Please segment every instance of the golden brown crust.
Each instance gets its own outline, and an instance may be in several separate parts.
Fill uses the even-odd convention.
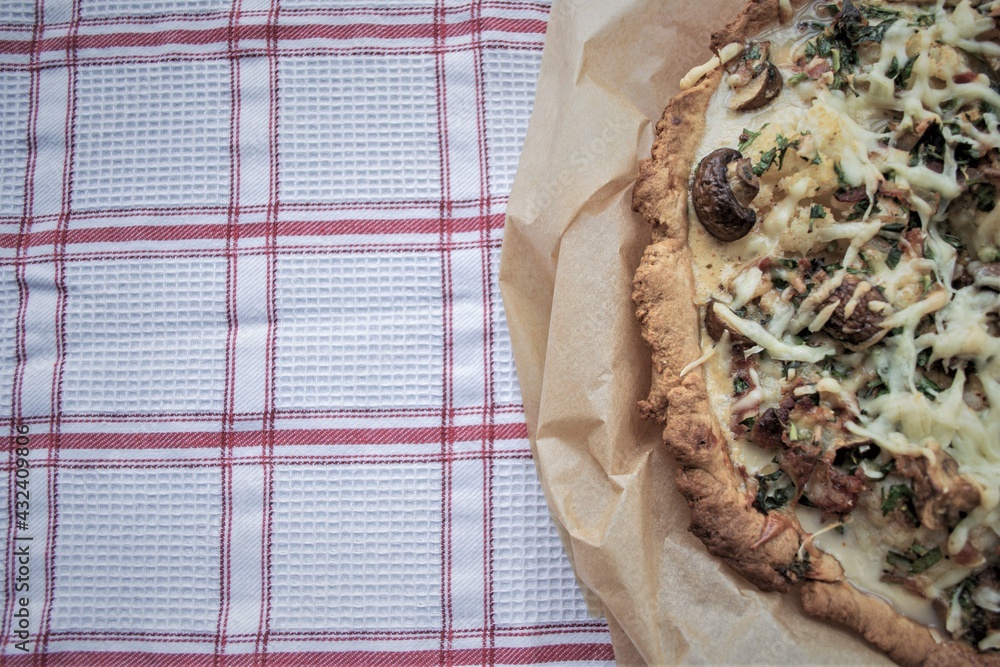
[[[680,371],[700,354],[698,312],[693,300],[694,282],[691,253],[687,243],[687,197],[690,168],[704,131],[704,112],[723,72],[718,68],[693,87],[670,100],[658,125],[651,159],[642,163],[633,196],[633,208],[654,226],[653,241],[647,249],[635,276],[633,297],[644,336],[651,349],[653,368],[651,392],[640,404],[642,415],[665,424],[664,440],[678,461],[677,484],[692,510],[691,531],[703,540],[710,552],[726,560],[736,571],[765,591],[786,591],[799,577],[794,566],[800,545],[798,526],[782,525],[753,509],[710,412],[703,374],[699,368],[681,380]],[[777,17],[778,2],[753,2],[724,34],[734,39],[744,25],[762,29],[761,12]]]
[[[831,583],[809,582],[802,587],[801,597],[804,610],[811,615],[846,626],[863,635],[868,641],[877,646],[899,664],[916,666],[949,665],[955,666],[1000,665],[1000,656],[976,653],[967,647],[952,641],[938,641],[926,627],[902,616],[883,600],[866,595],[844,582]]]
[[[735,470],[716,418],[711,413],[703,372],[699,368],[682,377],[681,370],[700,355],[700,328],[688,234],[688,179],[704,132],[706,108],[724,73],[719,67],[670,101],[657,125],[651,158],[642,162],[633,195],[633,208],[653,227],[652,239],[635,274],[633,298],[643,334],[652,352],[652,380],[649,395],[638,405],[643,416],[664,424],[663,440],[677,461],[676,483],[691,509],[691,531],[700,538],[708,550],[764,591],[787,591],[802,578],[811,579],[801,587],[803,606],[810,615],[850,627],[903,665],[971,664],[1000,665],[1000,657],[981,655],[954,641],[938,641],[927,628],[906,618],[882,600],[861,593],[842,581],[843,570],[834,558],[802,543],[804,533],[793,516],[775,512],[765,515],[754,509],[740,473]],[[779,10],[778,0],[751,0],[740,16],[711,38],[715,53],[728,43],[742,42],[775,23]],[[799,556],[804,550],[810,555],[807,572]],[[792,6],[799,7],[807,0],[793,0]]]
[[[764,591],[786,591],[797,577],[793,567],[800,544],[798,532],[776,512],[766,516],[754,509],[732,464],[723,438],[718,435],[710,414],[706,390],[700,374],[691,373],[668,396],[670,408],[667,415],[665,438],[678,463],[676,478],[678,489],[687,500],[692,512],[691,531],[701,539],[710,552],[722,558],[745,577]]]

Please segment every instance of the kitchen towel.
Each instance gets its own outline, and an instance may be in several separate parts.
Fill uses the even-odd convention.
[[[0,482],[0,532],[5,536],[0,659],[6,665],[605,664],[614,659],[606,623],[588,613],[550,519],[533,467],[497,279],[505,207],[531,108],[550,5],[526,0],[175,0],[4,0],[0,5],[0,422],[5,444]]]

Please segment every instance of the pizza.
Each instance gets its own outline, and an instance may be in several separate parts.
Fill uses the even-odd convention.
[[[677,462],[676,483],[691,508],[691,530],[716,554],[763,591],[796,592],[806,613],[853,629],[900,664],[1000,664],[1000,207],[996,199],[1000,178],[1000,2],[752,1],[740,16],[712,38],[712,59],[689,72],[658,123],[651,157],[641,164],[632,204],[653,233],[635,276],[633,302],[652,356],[651,390],[638,409],[664,425],[663,440]]]

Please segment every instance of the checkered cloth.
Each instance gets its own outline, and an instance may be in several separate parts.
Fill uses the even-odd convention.
[[[553,528],[533,468],[496,278],[505,207],[532,103],[549,6],[532,0],[1,0],[0,5],[0,414],[7,446],[0,483],[0,529],[6,537],[0,657],[6,665],[274,665],[607,663],[613,656],[606,624],[589,616]]]

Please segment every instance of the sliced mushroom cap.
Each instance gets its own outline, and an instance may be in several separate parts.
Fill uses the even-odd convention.
[[[958,463],[947,453],[938,451],[933,460],[923,456],[912,456],[898,455],[894,457],[898,473],[912,480],[913,484],[913,501],[922,525],[932,530],[936,530],[954,527],[962,517],[980,504],[981,497],[977,488],[958,472]]]
[[[706,331],[713,340],[719,341],[725,332],[729,330],[730,336],[730,341],[734,344],[748,344],[751,342],[740,333],[727,326],[717,314],[714,307],[717,302],[715,299],[710,299],[706,305],[704,320]]]
[[[739,151],[729,148],[720,148],[704,157],[697,168],[691,191],[693,205],[698,219],[709,233],[723,241],[733,241],[747,235],[756,222],[756,212],[748,206],[759,190],[759,181],[753,173],[749,158],[744,159]]]
[[[754,77],[744,86],[734,91],[733,97],[729,100],[729,108],[735,111],[744,111],[756,109],[764,106],[777,97],[783,87],[783,79],[778,69],[771,63],[766,63]]]
[[[885,301],[880,292],[873,288],[871,284],[848,274],[827,300],[827,304],[838,302],[837,306],[822,328],[825,333],[838,340],[855,345],[860,345],[885,333],[881,325],[884,318],[883,310],[871,309],[870,304]]]
[[[783,84],[783,79],[778,69],[768,60],[770,42],[750,42],[737,62],[737,66],[729,80],[734,93],[728,104],[729,108],[735,111],[746,111],[762,107],[778,96]]]

